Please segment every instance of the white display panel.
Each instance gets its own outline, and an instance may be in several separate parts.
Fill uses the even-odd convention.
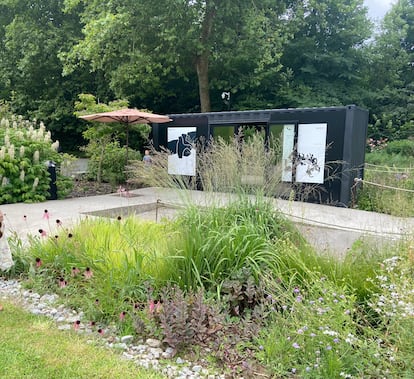
[[[326,123],[317,123],[313,124],[298,124],[298,131],[297,148],[295,182],[308,183],[315,183],[322,184],[324,181],[324,172],[326,147],[327,125]]]
[[[168,173],[172,175],[179,175],[196,176],[196,150],[194,144],[196,133],[196,127],[169,127],[167,131],[168,150],[170,151],[170,155],[168,157]]]
[[[295,125],[293,124],[284,125],[283,132],[283,139],[282,162],[282,182],[291,182],[293,177],[293,153],[294,147]]]

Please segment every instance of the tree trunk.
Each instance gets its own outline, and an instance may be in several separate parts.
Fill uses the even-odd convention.
[[[196,61],[197,77],[198,77],[199,93],[201,112],[211,112],[211,107],[209,89],[208,65],[209,66],[208,58],[209,52],[204,52],[203,54],[197,57]]]
[[[209,68],[210,46],[210,40],[212,32],[212,27],[216,11],[214,1],[211,2],[207,0],[206,3],[206,12],[202,23],[200,39],[202,50],[196,55],[196,68],[198,80],[201,112],[207,112],[211,111],[211,107],[209,89],[209,77],[208,72]]]

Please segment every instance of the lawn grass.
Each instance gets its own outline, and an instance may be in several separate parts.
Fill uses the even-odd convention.
[[[78,335],[74,332],[66,331],[59,331],[55,326],[54,322],[45,317],[33,315],[10,303],[2,300],[4,310],[0,312],[0,323],[2,330],[0,334],[0,378],[7,379],[25,378],[42,379],[97,378],[101,379],[110,378],[133,378],[138,379],[142,378],[151,379],[165,378],[162,374],[138,368],[133,362],[124,361],[116,353],[86,342],[86,336]]]

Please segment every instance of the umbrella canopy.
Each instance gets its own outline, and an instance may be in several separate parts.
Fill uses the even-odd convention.
[[[81,116],[79,116],[80,118],[89,121],[93,121],[107,123],[115,123],[115,122],[124,124],[126,127],[126,160],[128,163],[128,148],[129,125],[135,124],[164,123],[173,121],[167,116],[140,111],[136,109],[127,108],[125,109],[116,110],[112,111]]]
[[[136,109],[127,108],[113,111],[94,114],[88,115],[80,116],[80,118],[90,121],[104,122],[108,123],[113,122],[119,122],[125,124],[130,124],[163,123],[173,121],[167,116],[145,112],[140,111]]]

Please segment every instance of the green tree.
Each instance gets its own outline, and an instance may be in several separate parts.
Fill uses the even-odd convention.
[[[365,81],[364,70],[367,63],[365,51],[365,44],[372,33],[373,26],[367,17],[367,9],[363,4],[363,0],[311,0],[304,2],[299,2],[295,10],[295,21],[296,29],[293,40],[286,46],[282,59],[282,63],[287,69],[287,73],[291,75],[291,84],[282,95],[285,105],[292,106],[312,106],[343,105],[351,103],[360,103],[361,93],[365,89],[361,84]]]
[[[81,4],[85,7],[81,17],[84,24],[84,38],[75,45],[69,54],[61,54],[66,63],[66,72],[70,73],[80,62],[90,66],[93,71],[102,70],[118,98],[127,98],[132,105],[141,101],[141,106],[147,106],[154,100],[154,95],[166,99],[181,95],[188,87],[193,98],[198,94],[200,106],[190,99],[186,109],[211,111],[210,93],[220,94],[222,90],[230,90],[236,93],[252,86],[257,89],[263,79],[280,70],[281,47],[288,37],[285,26],[288,19],[284,2],[265,0],[254,2],[244,0],[236,2],[229,0],[160,0],[156,2],[147,0],[112,1],[108,2],[77,0],[66,0],[68,10],[78,9]]]
[[[39,0],[34,2],[27,0],[0,0],[0,97],[9,101],[15,113],[42,120],[46,123],[54,138],[60,139],[64,147],[72,144],[81,143],[82,124],[73,115],[73,104],[79,92],[93,92],[102,98],[102,91],[98,87],[105,87],[102,79],[97,86],[94,81],[101,73],[91,74],[85,70],[76,69],[68,76],[62,76],[63,65],[58,55],[71,47],[81,35],[81,25],[77,14],[64,14],[63,9],[63,0]]]
[[[370,99],[370,105],[373,115],[370,130],[371,136],[377,139],[383,138],[394,139],[406,138],[414,135],[414,13],[414,0],[398,0],[384,18],[380,31],[372,47],[372,58],[370,64],[370,80],[369,85],[373,94]]]

